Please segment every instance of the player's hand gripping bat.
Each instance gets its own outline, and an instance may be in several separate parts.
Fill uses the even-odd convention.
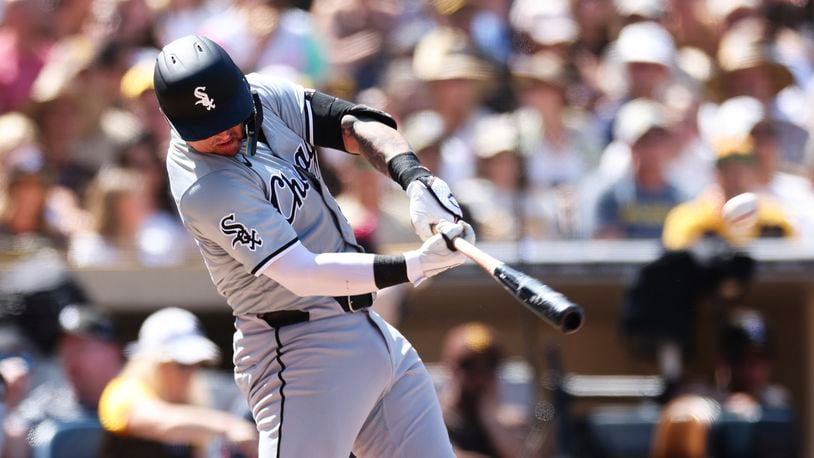
[[[485,270],[520,302],[538,316],[556,328],[567,334],[574,333],[581,327],[584,320],[584,312],[580,306],[572,302],[563,295],[537,280],[524,273],[510,267],[501,261],[491,256],[460,237],[456,237],[450,242],[453,248],[461,252]]]

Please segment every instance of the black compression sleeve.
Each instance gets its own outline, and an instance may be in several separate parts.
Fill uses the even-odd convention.
[[[431,176],[432,174],[428,169],[422,166],[417,157],[413,152],[407,152],[393,157],[388,163],[388,171],[391,178],[398,183],[406,190],[409,183],[423,176]]]
[[[401,255],[390,256],[386,255],[375,255],[373,264],[374,280],[377,288],[381,289],[403,283],[409,282],[405,257]]]
[[[389,114],[364,105],[353,103],[316,91],[306,93],[306,99],[309,104],[313,120],[314,145],[345,150],[341,124],[344,115],[351,114],[365,118],[370,118],[394,128],[397,128],[396,122]]]

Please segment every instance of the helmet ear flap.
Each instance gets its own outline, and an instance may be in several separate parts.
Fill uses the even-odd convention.
[[[262,133],[263,115],[262,105],[258,93],[254,90],[251,91],[253,102],[253,109],[251,114],[244,124],[244,128],[246,136],[246,149],[245,154],[250,157],[255,155],[257,142]]]

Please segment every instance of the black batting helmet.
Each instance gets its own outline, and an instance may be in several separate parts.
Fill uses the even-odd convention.
[[[228,129],[246,120],[252,115],[254,106],[250,87],[244,75],[223,48],[207,38],[191,35],[176,40],[165,46],[157,57],[154,73],[154,86],[161,110],[178,133],[185,141],[195,141],[204,139]]]

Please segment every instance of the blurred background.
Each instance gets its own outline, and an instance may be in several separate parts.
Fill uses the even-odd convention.
[[[814,457],[814,11],[807,0],[3,0],[0,4],[0,363],[4,456],[92,456],[106,440],[97,422],[98,397],[127,361],[126,348],[149,313],[169,306],[191,310],[224,357],[196,372],[208,395],[195,401],[245,418],[247,406],[231,380],[231,315],[213,288],[195,246],[182,228],[167,189],[164,160],[169,134],[152,89],[153,62],[161,46],[192,32],[222,44],[244,71],[273,75],[390,112],[424,164],[450,184],[485,250],[552,285],[586,307],[587,323],[579,333],[564,337],[535,319],[471,263],[416,288],[393,288],[382,293],[374,306],[415,344],[435,378],[453,443],[461,456],[642,457]],[[419,244],[410,226],[405,193],[358,157],[322,149],[319,163],[359,239],[369,251],[396,252]],[[197,456],[229,456],[240,452],[217,440],[194,446]]]

